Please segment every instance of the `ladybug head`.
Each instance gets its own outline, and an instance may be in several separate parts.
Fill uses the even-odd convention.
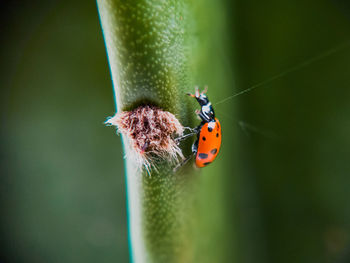
[[[189,94],[191,93],[186,94],[197,99],[198,103],[202,106],[207,105],[209,103],[209,99],[208,98],[205,94],[207,91],[207,87],[205,87],[205,88],[200,94],[198,87],[195,87],[195,94]]]

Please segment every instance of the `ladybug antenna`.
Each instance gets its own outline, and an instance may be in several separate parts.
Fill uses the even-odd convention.
[[[208,86],[205,86],[203,91],[201,93],[202,95],[206,93],[207,93],[208,89]]]
[[[187,93],[187,95],[192,97],[195,98],[195,95],[190,93]]]
[[[198,86],[196,86],[195,89],[195,94],[187,93],[188,96],[190,96],[194,98],[198,98],[200,95]]]
[[[199,87],[197,85],[195,88],[195,96],[197,99],[200,95],[199,91]]]

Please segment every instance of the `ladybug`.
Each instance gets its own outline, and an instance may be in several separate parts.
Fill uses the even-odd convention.
[[[186,163],[193,156],[195,156],[195,163],[197,167],[201,168],[206,166],[215,160],[220,150],[222,137],[221,132],[221,126],[219,120],[215,116],[214,110],[208,98],[205,94],[207,91],[207,87],[203,92],[199,93],[198,87],[195,88],[195,94],[186,94],[196,99],[201,106],[201,110],[196,110],[196,113],[202,121],[198,127],[191,129],[191,133],[179,138],[179,142],[180,141],[190,136],[197,134],[197,138],[192,147],[192,155],[185,159],[182,165]]]

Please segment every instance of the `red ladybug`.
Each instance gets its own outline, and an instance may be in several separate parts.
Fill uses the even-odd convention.
[[[178,139],[178,142],[192,135],[197,134],[197,138],[195,142],[192,146],[192,152],[195,157],[195,162],[197,167],[204,167],[214,161],[218,154],[221,146],[221,127],[220,123],[216,117],[212,106],[208,98],[205,94],[207,90],[206,88],[201,94],[196,86],[195,94],[186,94],[194,98],[196,98],[201,107],[201,110],[196,112],[202,121],[198,127],[191,129],[192,133],[186,135]],[[189,156],[182,164],[186,163],[192,156]]]

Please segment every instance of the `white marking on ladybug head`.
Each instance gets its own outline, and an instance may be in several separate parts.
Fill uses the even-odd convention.
[[[211,109],[211,103],[210,102],[208,103],[207,104],[202,106],[202,112],[208,117],[209,117],[208,114],[210,113]]]
[[[216,122],[212,121],[213,122],[209,122],[208,125],[209,128],[214,129],[216,125]]]

